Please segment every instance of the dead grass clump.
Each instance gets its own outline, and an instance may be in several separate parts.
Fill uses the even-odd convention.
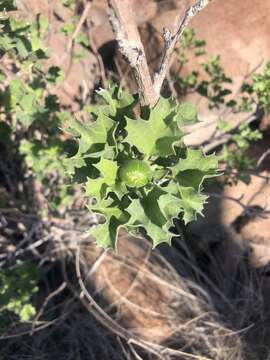
[[[172,358],[183,359],[211,359],[215,360],[244,359],[244,347],[240,333],[232,328],[232,324],[225,319],[217,310],[212,298],[203,282],[194,278],[193,271],[187,263],[179,263],[177,271],[158,250],[151,251],[150,244],[145,240],[133,238],[125,234],[119,239],[119,253],[105,252],[98,248],[89,239],[81,245],[80,254],[77,254],[77,270],[80,282],[84,295],[91,305],[91,313],[98,318],[111,330],[130,343],[135,344],[162,359]],[[215,290],[218,294],[218,286]]]
[[[44,284],[39,284],[43,294],[36,318],[28,324],[14,328],[0,338],[1,351],[9,360],[36,359],[104,360],[137,359],[149,360],[164,359],[188,359],[235,360],[266,359],[266,350],[262,353],[257,349],[266,345],[262,338],[267,339],[267,319],[263,317],[264,304],[261,296],[259,280],[247,266],[240,253],[232,252],[232,246],[221,246],[219,255],[215,253],[206,267],[202,268],[182,240],[180,249],[164,247],[152,251],[150,245],[146,240],[133,238],[123,233],[119,239],[119,252],[103,251],[84,233],[93,219],[82,214],[75,217],[67,214],[66,219],[54,219],[46,229],[50,236],[44,245],[39,237],[44,229],[40,228],[33,238],[31,247],[37,252],[40,266],[44,267]],[[230,267],[224,258],[237,259]],[[46,253],[46,264],[38,251]]]

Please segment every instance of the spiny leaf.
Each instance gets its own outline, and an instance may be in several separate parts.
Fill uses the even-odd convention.
[[[113,117],[120,123],[124,118],[124,116],[131,116],[133,107],[135,106],[137,101],[134,96],[131,95],[124,91],[119,87],[113,84],[109,84],[107,89],[101,89],[97,91],[98,95],[103,98],[108,105],[104,105],[90,106],[90,112],[95,113],[97,116],[101,112]]]
[[[167,223],[166,225],[169,230],[169,226],[173,226],[173,219],[176,219],[182,211],[183,210],[182,201],[180,198],[175,196],[171,194],[166,193],[166,194],[161,195],[158,201],[159,208],[160,208],[163,214],[166,218],[167,219]]]
[[[87,165],[86,164],[85,161],[82,156],[79,155],[81,154],[77,154],[74,156],[69,158],[65,158],[64,160],[64,164],[66,171],[68,175],[73,175],[75,174],[75,170],[76,168],[78,169],[82,168]]]
[[[126,210],[130,215],[130,218],[128,224],[130,226],[143,227],[148,235],[153,241],[153,247],[155,247],[161,243],[166,241],[169,245],[173,236],[169,231],[168,221],[160,209],[158,201],[165,193],[162,189],[158,187],[154,187],[146,196],[140,199],[133,200]]]
[[[185,159],[180,159],[178,163],[172,168],[172,172],[181,186],[190,186],[195,189],[200,190],[202,184],[204,179],[212,177],[217,176],[216,170],[218,166],[218,162],[217,157],[213,154],[206,156],[201,150],[187,149],[187,154]]]
[[[100,114],[95,122],[90,125],[86,125],[78,121],[73,119],[69,121],[68,125],[71,130],[76,131],[79,136],[79,149],[78,151],[81,155],[90,149],[92,145],[97,144],[105,144],[107,140],[108,135],[108,131],[113,127],[114,123],[112,119],[103,114]]]
[[[185,223],[186,224],[192,221],[197,219],[197,214],[203,215],[202,214],[203,206],[206,201],[207,198],[208,197],[199,193],[191,187],[181,187],[179,188],[182,201],[183,215],[183,219]]]
[[[128,214],[120,209],[111,199],[105,199],[107,200],[102,200],[96,205],[89,207],[90,210],[96,213],[103,215],[105,219],[105,222],[94,227],[89,230],[89,234],[95,237],[97,244],[101,246],[106,249],[110,248],[115,249],[118,235],[118,232],[121,227],[124,227],[128,220]]]
[[[118,235],[119,228],[121,227],[121,223],[114,217],[112,217],[108,222],[107,220],[104,224],[100,224],[94,227],[93,227],[89,230],[89,234],[93,236],[95,238],[98,245],[105,249],[109,249],[110,248],[115,249]]]
[[[139,119],[135,120],[127,118],[127,127],[126,125],[127,135],[125,141],[131,145],[135,146],[140,152],[149,156],[166,156],[174,153],[173,147],[173,143],[180,139],[182,134],[181,133],[175,134],[175,128],[171,124],[175,113],[172,100],[161,98],[157,104],[151,112],[148,120]]]
[[[70,175],[74,175],[76,171],[76,169],[85,168],[83,172],[84,172],[86,176],[91,177],[93,177],[91,175],[92,171],[84,171],[87,170],[91,170],[91,166],[93,169],[93,164],[96,163],[98,159],[102,156],[105,158],[109,159],[113,159],[114,157],[114,147],[110,146],[106,143],[107,144],[104,144],[102,148],[98,148],[98,144],[94,144],[91,148],[93,152],[82,154],[81,154],[79,150],[75,155],[69,158],[64,159],[64,163],[66,168],[67,173]],[[94,163],[90,165],[89,166],[89,162],[93,162]]]
[[[163,242],[170,243],[172,236],[166,231],[162,229],[162,227],[152,222],[151,220],[145,212],[145,210],[140,201],[141,200],[133,200],[131,204],[127,209],[128,212],[131,216],[130,220],[128,224],[130,226],[140,227],[144,228],[148,236],[152,239],[153,243],[153,247],[155,247],[159,244]]]
[[[123,211],[119,208],[119,204],[116,204],[114,200],[110,199],[104,199],[102,200],[101,200],[94,205],[88,206],[89,210],[102,215],[106,218],[104,219],[109,219],[113,216],[117,218],[119,218],[123,215]]]
[[[198,112],[196,106],[192,104],[188,103],[185,103],[178,106],[177,111],[176,120],[178,125],[180,129],[185,125],[192,124],[190,123],[195,123],[197,120]]]
[[[86,195],[95,197],[98,200],[102,199],[106,196],[109,189],[114,190],[117,175],[118,167],[116,162],[109,160],[105,159],[101,159],[99,163],[94,166],[100,171],[101,177],[94,179],[88,179],[86,186]]]
[[[90,230],[91,234],[96,237],[96,242],[105,248],[115,248],[119,228],[123,227],[133,234],[144,231],[152,241],[154,247],[163,242],[171,243],[171,239],[174,235],[171,231],[174,219],[181,215],[185,223],[195,220],[198,214],[201,214],[207,197],[201,194],[201,189],[204,178],[216,176],[217,161],[214,155],[206,156],[199,150],[186,150],[186,158],[182,159],[183,152],[187,149],[182,141],[183,133],[181,129],[185,124],[194,122],[197,117],[197,112],[191,104],[178,106],[173,100],[161,98],[154,109],[149,109],[148,121],[141,118],[134,120],[129,114],[132,109],[134,99],[114,87],[109,87],[108,91],[103,89],[98,92],[109,105],[97,105],[96,113],[97,119],[94,124],[87,126],[76,123],[69,128],[79,136],[79,150],[75,156],[76,164],[80,167],[80,161],[86,164],[82,167],[87,169],[91,167],[97,171],[85,181],[86,185],[86,196],[95,198],[96,203],[90,206],[89,210],[104,216],[104,223]],[[101,119],[108,119],[108,126],[102,126],[102,131],[92,132],[93,127]],[[176,165],[171,167],[178,160]]]

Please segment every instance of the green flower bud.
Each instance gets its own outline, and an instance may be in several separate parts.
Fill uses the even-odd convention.
[[[150,167],[146,162],[139,160],[132,160],[125,162],[121,167],[119,173],[120,178],[127,186],[132,187],[141,187],[145,185],[151,180],[152,174]]]

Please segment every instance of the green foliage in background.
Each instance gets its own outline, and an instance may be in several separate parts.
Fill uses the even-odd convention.
[[[4,8],[1,4],[0,12],[0,57],[7,53],[15,59],[23,63],[28,63],[34,62],[38,59],[42,59],[47,57],[47,51],[42,41],[48,27],[48,19],[42,15],[38,15],[35,22],[30,23],[24,20],[19,20],[14,17],[9,17],[7,13],[2,9]],[[11,6],[9,6],[10,10]]]
[[[232,80],[226,75],[222,66],[220,56],[218,55],[211,56],[208,61],[203,61],[201,64],[201,71],[193,71],[187,74],[182,74],[183,66],[188,64],[193,57],[200,57],[204,55],[207,55],[205,50],[206,42],[198,38],[194,29],[186,29],[183,35],[183,37],[179,46],[176,50],[176,55],[179,66],[175,74],[172,75],[176,89],[180,94],[178,95],[185,95],[191,92],[196,92],[208,100],[209,109],[217,108],[226,102],[226,97],[231,94],[231,90],[226,86],[232,83]],[[200,78],[203,73],[205,79],[201,80]],[[233,105],[228,101],[227,104],[231,106]]]
[[[221,64],[221,59],[219,55],[210,56],[209,60],[204,60],[208,55],[205,50],[205,42],[197,38],[196,32],[192,29],[187,29],[184,34],[183,39],[179,47],[176,51],[177,58],[179,65],[178,72],[173,75],[174,85],[176,90],[179,94],[184,96],[190,93],[197,93],[207,99],[209,109],[218,109],[222,106],[233,114],[242,113],[251,113],[257,110],[262,116],[270,112],[270,62],[267,62],[262,72],[251,74],[248,80],[243,83],[240,90],[240,93],[233,97],[229,86],[234,82],[231,78],[227,76]],[[219,159],[225,166],[225,183],[235,183],[239,180],[249,183],[251,177],[248,173],[255,164],[248,151],[252,143],[262,139],[263,135],[259,129],[255,129],[248,123],[243,122],[237,127],[231,125],[221,118],[217,123],[217,130],[230,138],[226,144],[222,146]],[[192,57],[204,56],[198,71],[182,74],[183,65],[188,64]]]
[[[220,120],[217,125],[219,130],[223,133],[229,133],[233,131],[229,144],[223,145],[222,150],[220,157],[220,161],[226,164],[225,177],[227,183],[236,183],[239,179],[246,183],[250,183],[250,175],[246,173],[246,170],[251,169],[255,165],[255,161],[250,156],[247,152],[250,147],[252,143],[262,139],[262,132],[257,129],[253,130],[249,124],[243,123],[234,131],[232,126],[223,120]],[[234,170],[237,169],[237,176],[235,176]]]
[[[179,65],[177,70],[172,76],[175,87],[180,96],[185,95],[191,92],[196,92],[208,100],[209,109],[218,108],[223,104],[230,108],[235,112],[251,112],[255,109],[253,105],[257,105],[266,113],[270,113],[270,62],[266,63],[262,72],[251,74],[249,81],[245,81],[242,85],[240,94],[234,100],[230,96],[232,93],[229,86],[234,82],[225,72],[221,63],[221,59],[219,55],[208,55],[205,50],[206,42],[198,38],[194,29],[186,29],[181,40],[179,47],[175,50],[177,60]],[[188,64],[193,57],[203,57],[198,70],[183,74],[183,66]],[[203,75],[203,80],[200,79]]]
[[[270,112],[270,62],[267,62],[261,74],[253,74],[252,78],[253,82],[250,86],[253,91],[256,95],[259,106],[266,114]]]
[[[29,321],[36,313],[36,309],[31,301],[32,297],[38,290],[38,286],[37,286],[40,276],[38,269],[35,265],[24,263],[19,263],[14,268],[0,271],[0,322],[6,311],[11,312],[17,315],[21,321]]]
[[[52,91],[54,87],[60,84],[64,77],[63,71],[57,66],[47,67],[44,61],[48,59],[49,52],[44,45],[48,27],[48,19],[41,15],[37,15],[35,21],[30,23],[24,20],[18,20],[11,16],[1,8],[2,12],[0,19],[2,37],[0,39],[0,56],[8,58],[15,63],[14,73],[11,79],[7,81],[8,72],[0,74],[0,113],[5,116],[4,121],[0,123],[0,131],[3,135],[2,143],[8,147],[6,134],[8,130],[19,149],[20,154],[24,156],[27,169],[26,175],[38,179],[46,190],[45,195],[51,209],[56,211],[64,207],[70,202],[73,191],[68,186],[62,162],[65,154],[72,153],[74,145],[67,139],[61,138],[60,126],[71,113],[64,111],[57,96]]]

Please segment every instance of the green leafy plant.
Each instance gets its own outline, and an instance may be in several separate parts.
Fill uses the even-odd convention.
[[[26,175],[38,179],[46,190],[46,198],[51,209],[56,210],[63,209],[71,199],[72,189],[67,187],[65,174],[62,164],[64,154],[72,152],[72,143],[67,139],[61,137],[60,125],[63,120],[71,116],[70,112],[64,111],[56,95],[51,93],[51,89],[62,81],[64,77],[63,71],[57,66],[46,66],[45,60],[49,57],[49,52],[44,45],[49,21],[41,15],[37,15],[35,21],[31,22],[16,19],[1,7],[2,15],[0,21],[3,37],[0,41],[0,54],[2,58],[11,60],[16,64],[14,76],[9,75],[10,80],[6,81],[6,75],[3,71],[0,77],[1,86],[0,95],[0,111],[1,115],[0,130],[3,134],[1,142],[4,146],[10,146],[7,140],[11,138],[4,135],[8,131],[13,134],[13,142],[19,150],[20,154],[24,156],[26,168]],[[6,10],[16,10],[14,1],[12,7],[5,7]]]
[[[226,75],[220,63],[220,56],[217,55],[210,58],[208,62],[202,64],[204,70],[208,76],[210,80],[204,80],[199,84],[197,88],[197,92],[203,96],[207,97],[209,101],[209,108],[218,108],[220,104],[225,103],[225,97],[231,94],[231,90],[225,87],[226,84],[231,84],[232,80]]]
[[[186,29],[183,34],[179,47],[175,49],[176,54],[178,62],[180,67],[178,70],[179,73],[181,71],[183,66],[189,62],[191,54],[192,54],[197,57],[205,54],[205,48],[206,42],[203,40],[198,39],[196,33],[194,29]]]
[[[67,184],[64,163],[64,154],[68,153],[67,145],[67,141],[64,142],[53,138],[53,141],[48,141],[44,145],[42,141],[34,140],[22,140],[20,147],[20,153],[25,156],[25,161],[29,171],[31,168],[32,175],[40,181],[47,190],[46,197],[51,209],[57,211],[65,208],[70,203],[74,192]],[[50,175],[54,173],[54,177]]]
[[[233,130],[232,126],[223,120],[218,121],[218,128],[221,132],[226,133],[232,132],[231,138],[229,144],[225,144],[222,149],[220,157],[220,161],[224,163],[226,167],[225,174],[226,182],[231,183],[236,183],[239,179],[246,183],[249,183],[251,177],[245,172],[249,169],[254,165],[254,159],[251,158],[247,152],[253,142],[257,141],[262,139],[262,132],[257,129],[252,129],[250,125],[246,123],[242,123],[238,128]],[[237,170],[237,174],[234,173],[235,168]]]
[[[172,74],[172,77],[180,95],[184,95],[189,92],[195,91],[198,82],[199,72],[197,71],[193,71],[187,75],[182,73],[183,68],[185,64],[189,63],[192,56],[198,57],[205,54],[205,41],[198,39],[196,33],[194,29],[186,29],[183,34],[181,42],[178,48],[175,49],[177,61],[178,61],[178,68],[175,73]]]
[[[176,73],[172,74],[175,87],[180,96],[188,94],[190,92],[196,92],[209,100],[208,109],[217,108],[222,104],[232,109],[233,112],[252,112],[254,109],[254,105],[258,105],[260,109],[266,113],[270,113],[270,61],[266,62],[262,73],[255,73],[250,76],[250,80],[243,83],[241,89],[241,93],[236,99],[228,98],[232,93],[229,87],[233,81],[225,72],[221,64],[221,59],[219,55],[210,56],[209,60],[201,62],[199,70],[183,74],[182,72],[184,65],[188,64],[193,57],[197,57],[203,55],[208,55],[206,51],[206,42],[198,38],[194,29],[186,29],[180,44],[176,51],[176,57],[179,65]],[[208,79],[200,80],[201,75],[207,76]]]
[[[256,94],[259,107],[266,113],[270,113],[270,62],[267,62],[261,74],[254,74],[252,77],[253,82],[251,85],[251,89]]]
[[[18,263],[14,268],[0,271],[0,308],[1,312],[9,311],[15,314],[19,317],[20,321],[28,321],[36,314],[36,310],[31,301],[32,296],[38,291],[39,272],[36,266],[31,264],[23,263]]]
[[[241,87],[241,94],[238,99],[234,102],[233,107],[233,111],[236,112],[242,111],[245,112],[252,112],[256,107],[264,114],[270,113],[270,62],[268,61],[265,65],[262,72],[258,73],[254,73],[250,76],[249,80],[244,82]]]
[[[94,120],[92,124],[85,124],[76,120],[70,120],[67,125],[67,130],[78,138],[78,150],[75,156],[66,159],[66,167],[74,182],[81,181],[85,188],[85,196],[94,200],[89,203],[89,210],[102,215],[105,222],[89,230],[99,244],[105,248],[115,248],[117,244],[117,236],[120,228],[124,228],[134,235],[143,234],[152,239],[154,247],[162,242],[170,243],[174,235],[172,231],[173,221],[179,214],[186,224],[191,221],[196,219],[197,214],[202,214],[203,206],[207,197],[202,193],[204,180],[217,175],[217,159],[215,155],[205,156],[201,150],[187,149],[182,140],[184,134],[183,127],[197,120],[197,112],[193,105],[189,104],[178,105],[173,99],[161,98],[154,108],[144,113],[143,118],[134,115],[134,110],[136,99],[115,86],[111,86],[106,90],[102,89],[97,93],[105,100],[105,104],[94,108],[92,113]]]
[[[208,99],[208,105],[209,109],[218,108],[221,104],[225,104],[231,107],[235,105],[235,102],[231,100],[226,101],[226,97],[231,94],[231,90],[226,86],[232,83],[232,79],[226,75],[221,63],[220,55],[211,56],[208,61],[204,61],[200,64],[200,68],[196,71],[193,71],[187,74],[183,74],[184,65],[188,64],[192,58],[207,55],[205,47],[207,42],[198,38],[194,29],[186,29],[181,40],[181,43],[176,50],[178,64],[179,64],[178,68],[173,76],[175,87],[181,97],[191,92],[196,92]],[[200,79],[201,75],[204,75],[204,80]]]
[[[196,92],[209,100],[208,105],[209,109],[218,108],[222,105],[230,108],[233,113],[245,112],[252,113],[257,107],[264,115],[270,111],[270,62],[267,62],[262,72],[251,75],[249,80],[243,83],[241,89],[241,93],[235,98],[231,98],[231,91],[228,87],[232,82],[231,78],[227,76],[221,64],[220,56],[211,56],[208,61],[202,62],[198,71],[193,71],[187,74],[182,75],[183,66],[189,62],[194,56],[207,55],[205,48],[206,43],[198,38],[194,30],[186,30],[181,43],[177,52],[177,56],[179,67],[177,71],[178,75],[174,75],[175,87],[180,96],[188,94],[190,92]],[[251,144],[263,138],[263,133],[258,129],[253,129],[250,124],[243,123],[237,128],[235,128],[221,118],[217,124],[217,129],[223,133],[229,135],[229,142],[223,146],[219,156],[225,170],[225,181],[231,183],[236,183],[239,179],[245,182],[250,182],[250,176],[247,172],[253,167],[254,161],[247,152]],[[204,80],[199,79],[203,74]]]
[[[1,5],[0,12],[0,57],[7,53],[15,59],[17,58],[21,62],[33,62],[37,59],[47,58],[47,50],[43,44],[42,39],[47,30],[48,24],[47,18],[41,15],[37,15],[36,21],[30,24],[29,22],[22,20],[15,19],[14,17],[9,17],[6,10],[15,10],[15,3],[9,3],[7,8]]]

